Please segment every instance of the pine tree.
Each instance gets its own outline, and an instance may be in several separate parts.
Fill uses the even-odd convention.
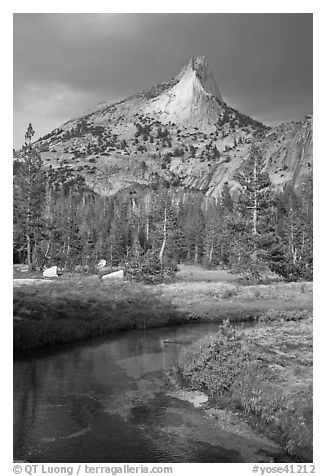
[[[143,275],[142,271],[143,257],[144,253],[137,236],[135,236],[132,246],[128,254],[128,256],[124,264],[126,274],[129,278],[138,280],[142,280]]]
[[[220,246],[219,247],[220,241],[221,232],[223,225],[223,213],[222,208],[220,202],[214,203],[212,202],[208,207],[205,216],[204,244],[205,254],[205,262],[210,265],[218,263],[221,259]]]
[[[83,262],[83,247],[84,243],[83,238],[87,235],[86,224],[84,218],[84,214],[86,207],[82,208],[80,205],[80,198],[78,194],[75,194],[72,187],[66,192],[63,187],[56,195],[57,204],[56,211],[56,217],[54,235],[54,242],[52,248],[51,258],[52,262],[60,263],[61,267],[69,268],[76,264]],[[86,261],[82,264],[86,265]]]
[[[171,195],[167,189],[161,189],[156,193],[154,198],[155,202],[153,209],[153,221],[150,239],[151,246],[153,251],[157,252],[162,268],[171,262],[177,262],[180,250],[182,235],[180,231],[180,227],[178,220],[177,213],[173,205]]]
[[[278,204],[278,231],[282,241],[287,264],[284,273],[284,277],[288,280],[296,280],[300,278],[308,279],[312,279],[312,267],[313,263],[312,248],[313,237],[312,234],[313,230],[312,221],[312,181],[309,176],[300,191],[300,197],[291,184],[287,185],[279,197]]]
[[[261,271],[264,267],[281,269],[281,264],[284,258],[280,241],[277,235],[277,216],[274,198],[271,187],[271,182],[267,172],[264,171],[264,163],[262,157],[261,152],[257,146],[253,145],[251,151],[250,156],[242,172],[236,174],[236,179],[241,187],[241,191],[238,196],[237,200],[235,213],[229,224],[232,240],[233,251],[232,264],[247,271],[258,278]]]
[[[224,182],[223,187],[221,193],[221,205],[223,209],[224,207],[225,212],[232,212],[233,210],[233,200],[231,195],[229,183],[228,182]]]
[[[299,261],[301,265],[301,275],[304,279],[313,280],[313,177],[311,173],[307,177],[302,189],[302,212],[303,222],[301,244],[299,255]]]
[[[217,159],[220,158],[220,153],[216,146],[217,145],[215,145],[212,150],[213,155],[213,159]]]
[[[23,149],[24,160],[22,165],[14,178],[14,239],[17,247],[17,241],[21,245],[19,249],[26,256],[29,272],[40,262],[40,250],[39,248],[42,237],[43,229],[42,215],[45,201],[45,175],[42,169],[42,161],[40,156],[33,147],[32,141],[35,131],[30,123],[25,134],[25,142]]]
[[[189,198],[185,204],[185,217],[183,226],[185,242],[185,246],[187,251],[187,259],[192,260],[196,264],[200,262],[202,258],[203,250],[204,223],[204,219],[203,212],[201,208],[201,201],[200,197],[193,196]]]
[[[119,204],[116,200],[114,207],[114,216],[111,224],[109,242],[109,261],[111,266],[116,266],[123,262],[126,256],[129,243],[129,231],[127,215],[127,209],[125,203]]]

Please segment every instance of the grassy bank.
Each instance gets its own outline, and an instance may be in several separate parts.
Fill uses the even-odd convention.
[[[284,446],[288,452],[303,461],[312,461],[312,316],[301,320],[272,322],[268,317],[275,318],[275,313],[265,314],[261,323],[254,327],[240,330],[224,325],[218,333],[206,337],[185,350],[180,358],[179,368],[182,375],[194,387],[206,391],[211,397],[213,404],[217,406],[229,406],[240,409],[259,418],[267,429],[274,432],[283,442]],[[296,319],[295,313],[289,313],[288,319]]]
[[[267,313],[274,313],[277,318],[285,311],[303,315],[312,307],[312,288],[311,283],[282,284],[265,286],[238,286],[232,283],[222,282],[178,282],[167,285],[146,286],[138,283],[101,281],[97,276],[83,277],[72,276],[59,278],[52,280],[15,280],[13,309],[14,313],[14,352],[23,351],[51,345],[72,342],[90,337],[116,331],[137,328],[157,327],[189,322],[195,319],[206,321],[221,321],[227,317],[234,321],[253,319]]]
[[[293,314],[297,315],[308,310],[312,310],[312,283],[284,283],[246,286],[228,282],[179,282],[172,284],[157,286],[163,297],[174,303],[180,312],[191,314],[207,321],[220,321],[227,319],[239,322],[259,318],[262,314],[272,316],[273,314],[276,318]]]
[[[24,284],[14,289],[14,352],[23,351],[55,344],[69,343],[90,337],[116,331],[137,328],[157,327],[182,321],[183,317],[172,304],[158,299],[155,293],[145,286],[133,283],[117,282],[108,283],[101,281],[96,277],[41,282],[37,285],[32,283]]]

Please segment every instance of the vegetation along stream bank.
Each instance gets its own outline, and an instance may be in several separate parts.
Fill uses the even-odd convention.
[[[281,440],[288,453],[295,456],[301,461],[312,461],[313,426],[312,355],[312,315],[299,320],[299,315],[288,316],[289,320],[273,321],[275,314],[271,312],[263,317],[257,325],[249,328],[233,328],[226,320],[217,333],[204,337],[183,351],[179,361],[179,371],[189,384],[208,393],[213,405],[218,409],[225,407],[241,410],[258,418],[263,430]]]

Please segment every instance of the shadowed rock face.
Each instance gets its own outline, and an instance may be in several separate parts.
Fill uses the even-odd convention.
[[[313,121],[312,116],[307,116],[303,121],[280,125],[272,129],[262,141],[261,145],[263,154],[266,160],[266,167],[269,172],[273,182],[277,186],[282,186],[284,182],[292,182],[295,187],[302,185],[307,176],[312,175],[313,157]]]
[[[279,188],[290,182],[298,188],[312,171],[312,116],[307,116],[304,120],[270,128],[230,107],[224,102],[206,58],[202,56],[191,58],[178,75],[166,82],[158,84],[147,90],[115,102],[103,102],[85,114],[69,121],[40,140],[36,144],[46,165],[54,167],[63,166],[84,177],[89,188],[103,195],[111,195],[134,186],[150,188],[159,182],[176,184],[180,187],[198,189],[208,195],[217,196],[227,180],[235,188],[234,174],[242,168],[250,152],[251,145],[257,131],[263,136],[259,144],[266,162],[266,168],[274,185]]]
[[[203,88],[207,93],[212,95],[221,102],[223,102],[223,99],[218,87],[217,86],[212,72],[209,68],[208,62],[204,55],[203,57],[192,58],[192,67],[200,81]]]
[[[307,178],[312,174],[313,162],[313,145],[312,122],[312,116],[306,116],[306,118],[302,121],[285,124],[270,129],[258,143],[265,160],[266,168],[270,176],[272,183],[276,188],[281,189],[285,183],[291,182],[296,187],[301,187]],[[240,170],[245,166],[245,161],[248,156],[250,148],[238,147],[229,152],[230,162],[222,164],[216,167],[208,185],[211,194],[215,195],[217,190],[220,191],[223,183],[228,181],[232,188],[238,186],[233,178],[236,171]],[[246,155],[242,154],[246,149]]]

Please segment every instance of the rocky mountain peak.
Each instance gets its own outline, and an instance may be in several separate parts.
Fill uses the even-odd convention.
[[[227,105],[223,100],[205,55],[191,58],[178,75],[167,81],[154,85],[148,89],[114,102],[104,102],[79,117],[69,121],[39,140],[36,146],[40,152],[45,165],[85,177],[88,187],[100,194],[111,195],[129,187],[151,187],[161,183],[192,190],[199,190],[208,195],[218,196],[225,182],[229,183],[231,187],[237,187],[234,178],[249,156],[252,143],[260,134],[260,147],[273,184],[281,189],[288,182],[299,187],[312,170],[312,117],[307,117],[301,121],[270,128]]]
[[[192,57],[189,62],[173,80],[170,87],[166,89],[160,94],[152,99],[145,107],[145,114],[154,115],[158,116],[163,123],[172,122],[182,125],[192,125],[207,130],[213,130],[218,117],[222,112],[222,107],[223,101],[222,96],[216,84],[213,73],[209,67],[207,59],[203,56],[201,57]]]
[[[218,87],[216,84],[213,73],[209,66],[207,58],[204,56],[199,56],[197,57],[192,57],[190,61],[191,66],[192,70],[196,72],[196,76],[200,81],[204,90],[209,94],[213,95],[217,99],[223,103],[223,99]]]

